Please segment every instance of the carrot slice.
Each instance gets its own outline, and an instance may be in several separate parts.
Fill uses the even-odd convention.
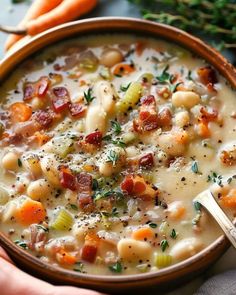
[[[45,210],[41,202],[35,201],[30,199],[26,199],[21,205],[16,213],[16,221],[23,225],[29,225],[34,223],[38,223],[42,222],[45,218],[46,214]]]
[[[23,102],[15,102],[17,103],[13,103],[10,107],[10,114],[12,122],[16,123],[19,122],[24,122],[28,120],[32,115],[32,109],[30,106]]]
[[[236,189],[231,189],[229,193],[227,195],[223,196],[220,198],[220,202],[222,205],[223,206],[227,208],[236,208]]]
[[[153,230],[151,228],[145,227],[146,228],[141,228],[136,230],[133,232],[131,237],[136,240],[141,240],[145,241],[148,240],[152,240],[154,238],[155,234]]]
[[[63,264],[72,265],[76,263],[77,262],[77,258],[73,255],[63,250],[60,250],[59,254],[58,252],[57,255],[57,259],[59,263]]]
[[[205,138],[209,138],[211,135],[211,133],[208,126],[208,123],[200,122],[197,127],[198,129],[198,133],[201,137]]]
[[[121,76],[126,75],[132,73],[135,69],[133,65],[125,64],[126,63],[121,63],[117,65],[116,65],[113,71],[113,74],[117,76]]]

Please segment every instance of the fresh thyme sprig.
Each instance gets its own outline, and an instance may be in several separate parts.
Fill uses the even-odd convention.
[[[235,0],[127,0],[131,3],[138,5],[141,9],[144,18],[171,25],[176,26],[187,31],[193,31],[199,33],[204,32],[213,36],[217,36],[221,41],[217,49],[230,48],[236,48],[236,4]]]

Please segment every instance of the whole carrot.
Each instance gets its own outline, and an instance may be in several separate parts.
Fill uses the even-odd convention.
[[[32,36],[37,34],[50,28],[55,26],[75,19],[82,15],[87,13],[93,9],[97,5],[97,0],[64,0],[62,3],[52,10],[47,13],[40,16],[36,19],[32,20],[27,23],[27,30],[28,34]]]
[[[19,23],[18,27],[22,28],[25,27],[28,21],[35,19],[41,15],[46,13],[48,12],[60,4],[63,0],[35,0],[27,12],[25,16],[21,22]],[[7,51],[13,45],[22,38],[24,37],[20,35],[11,34],[8,38],[5,44],[5,50]]]

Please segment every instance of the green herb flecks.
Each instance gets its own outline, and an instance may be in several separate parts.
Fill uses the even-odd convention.
[[[193,225],[197,225],[200,220],[201,216],[202,216],[201,209],[201,204],[198,202],[194,202],[193,204],[194,208],[196,211],[197,212],[195,217],[192,219],[192,223]]]
[[[125,86],[124,85],[120,85],[120,90],[124,92],[126,92],[130,86],[131,84],[131,82],[129,83]]]
[[[157,76],[156,78],[160,83],[164,83],[169,81],[171,79],[171,75],[172,74],[168,73],[169,66],[167,65],[162,72],[161,75]]]
[[[152,222],[148,224],[149,226],[149,227],[153,228],[157,228],[157,224]]]
[[[77,211],[78,210],[78,206],[75,204],[70,204],[70,208],[73,210]]]
[[[222,182],[223,176],[221,175],[219,175],[215,172],[211,172],[211,174],[207,176],[207,182],[212,182],[217,184],[221,187],[223,186]]]
[[[122,129],[120,124],[116,121],[111,121],[112,128],[115,134],[117,135],[121,133]]]
[[[22,167],[22,162],[20,158],[18,158],[17,163],[18,163],[18,167]]]
[[[76,262],[75,264],[75,268],[73,270],[77,272],[83,272],[84,264],[81,262]]]
[[[165,252],[166,248],[169,247],[169,244],[167,240],[165,239],[163,240],[162,240],[160,244],[162,252]]]
[[[116,164],[119,158],[119,154],[114,151],[115,150],[110,150],[108,153],[106,162],[111,162],[113,166],[116,166]]]
[[[171,234],[170,232],[170,236],[172,239],[176,239],[178,234],[175,229],[172,229]]]
[[[116,262],[115,264],[109,266],[109,268],[112,272],[117,273],[121,273],[123,269],[122,264],[120,262]]]
[[[14,242],[14,243],[25,250],[29,249],[28,248],[28,246],[26,242],[18,240],[17,240],[15,241]]]
[[[194,161],[191,166],[191,169],[193,173],[198,174],[199,172],[198,164],[197,161]]]
[[[86,101],[87,104],[89,105],[95,98],[92,94],[92,88],[89,88],[87,92],[84,92],[84,97]]]

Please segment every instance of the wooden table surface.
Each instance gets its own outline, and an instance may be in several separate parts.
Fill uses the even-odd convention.
[[[236,268],[236,253],[231,247],[225,254],[217,263],[201,276],[196,279],[190,283],[165,295],[190,295],[194,293],[205,280],[207,278],[215,274],[231,269]],[[100,0],[99,5],[94,12],[89,15],[89,17],[104,16],[119,16],[140,17],[140,14],[137,8],[131,5],[125,0]],[[0,24],[15,25],[21,20],[25,12],[29,5],[30,0],[26,0],[25,3],[17,4],[12,5],[12,0],[0,0]],[[0,58],[2,58],[4,54],[4,50],[3,48],[6,35],[0,32]],[[232,53],[227,51],[223,54],[233,63],[235,59]]]

